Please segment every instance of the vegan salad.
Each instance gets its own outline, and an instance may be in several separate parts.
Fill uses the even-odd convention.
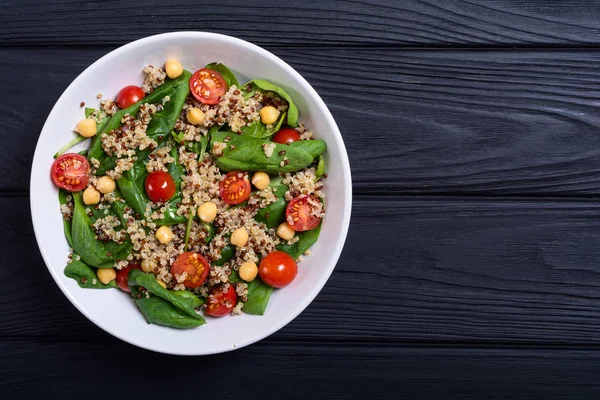
[[[324,214],[325,142],[317,139],[299,120],[298,110],[291,96],[279,86],[265,80],[255,79],[240,85],[233,73],[223,64],[213,63],[192,73],[184,69],[178,60],[168,60],[163,68],[146,65],[143,85],[124,87],[114,99],[101,100],[98,108],[85,108],[85,117],[75,127],[76,137],[56,154],[50,176],[59,188],[59,200],[66,238],[71,249],[64,273],[84,288],[102,289],[117,288],[130,294],[148,322],[176,328],[193,328],[205,323],[204,315],[218,317],[243,313],[264,315],[273,289],[288,286],[298,274],[298,264],[318,239]],[[74,145],[88,139],[89,147],[80,153],[68,152]]]

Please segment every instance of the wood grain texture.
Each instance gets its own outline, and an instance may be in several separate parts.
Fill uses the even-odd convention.
[[[112,338],[83,342],[57,341],[48,345],[32,340],[0,341],[0,351],[2,355],[0,388],[7,399],[44,398],[47,393],[61,399],[104,399],[108,397],[127,398],[192,398],[247,399],[251,400],[324,398],[331,399],[443,399],[447,400],[554,399],[594,399],[600,388],[597,377],[600,372],[600,353],[597,348],[566,349],[539,347],[448,347],[402,346],[385,344],[364,346],[359,344],[333,342],[309,344],[290,341],[285,343],[269,339],[247,348],[216,356],[187,358],[161,355],[135,348]]]
[[[415,0],[409,1],[363,0],[314,2],[309,0],[297,0],[292,3],[268,0],[246,2],[242,8],[237,0],[218,1],[180,1],[175,5],[156,0],[147,0],[143,6],[135,2],[105,1],[63,1],[50,3],[42,0],[2,0],[0,4],[0,46],[29,45],[114,45],[121,44],[149,35],[178,30],[211,31],[235,36],[263,45],[342,45],[373,44],[407,46],[481,46],[598,45],[600,41],[600,10],[593,1],[570,0],[557,2],[504,0],[469,0],[465,1]]]
[[[355,194],[391,194],[593,196],[600,195],[600,102],[600,51],[458,51],[375,49],[303,49],[273,49],[277,54],[303,74],[325,100],[340,128],[350,157]],[[83,69],[111,49],[38,49],[0,50],[0,76],[6,77],[3,88],[8,98],[0,107],[0,139],[4,144],[0,159],[0,192],[25,193],[35,144],[46,117],[62,92]],[[55,129],[72,129],[66,125]]]
[[[338,341],[350,340],[366,343],[407,343],[424,342],[600,344],[600,290],[597,261],[600,257],[600,209],[594,201],[508,199],[446,198],[357,196],[354,203],[352,224],[344,251],[334,273],[316,300],[292,323],[272,337],[278,340],[311,341],[327,340]],[[107,337],[69,304],[51,279],[38,252],[31,230],[27,198],[0,198],[0,215],[4,216],[4,229],[0,230],[0,241],[7,250],[0,254],[0,281],[8,283],[0,293],[0,338],[25,337],[47,342]]]

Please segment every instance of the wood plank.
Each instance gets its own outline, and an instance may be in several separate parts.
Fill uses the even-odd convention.
[[[598,260],[600,256],[600,209],[595,201],[507,199],[357,196],[354,203],[352,224],[344,251],[333,275],[312,305],[293,322],[273,337],[278,340],[343,340],[398,343],[429,342],[506,343],[510,342],[543,343],[600,344],[600,286]],[[6,229],[0,230],[0,266],[0,280],[6,284],[0,294],[0,338],[26,337],[49,341],[107,337],[71,306],[52,281],[37,250],[31,227],[27,198],[0,198],[0,210]]]
[[[600,104],[597,100],[600,90],[600,50],[578,51],[438,51],[383,49],[304,49],[275,49],[275,53],[287,61],[306,77],[326,101],[340,127],[350,156],[355,192],[359,194],[425,194],[594,196],[600,195],[599,169],[600,155]],[[0,153],[0,192],[25,192],[35,143],[45,119],[59,95],[85,67],[107,52],[108,48],[91,49],[36,49],[0,50],[0,75],[5,77],[3,85],[8,100],[0,105],[0,139],[4,143]]]
[[[355,343],[284,343],[268,340],[231,353],[199,358],[161,355],[138,349],[113,339],[102,340],[90,339],[80,342],[55,342],[47,345],[34,340],[0,341],[0,350],[2,354],[0,387],[7,398],[43,398],[49,392],[60,399],[79,399],[84,392],[87,399],[106,398],[118,390],[119,398],[172,398],[175,389],[179,398],[196,398],[200,392],[203,398],[236,399],[298,399],[317,398],[340,399],[459,399],[463,400],[500,399],[596,399],[600,386],[597,377],[600,372],[600,354],[595,347],[590,349],[454,347],[443,347],[376,345],[363,346]]]
[[[268,0],[240,3],[234,0],[199,4],[192,0],[180,1],[175,5],[156,0],[147,0],[142,8],[135,2],[62,1],[49,3],[39,0],[17,1],[6,0],[1,3],[3,11],[0,15],[0,45],[119,45],[145,36],[171,31],[191,30],[217,32],[235,36],[263,45],[333,45],[380,44],[406,46],[434,46],[599,45],[600,11],[593,1],[570,0],[557,2],[533,1],[476,0],[457,2],[445,2],[436,0],[391,2],[384,0],[370,0],[314,2],[309,0],[297,0],[291,3]]]

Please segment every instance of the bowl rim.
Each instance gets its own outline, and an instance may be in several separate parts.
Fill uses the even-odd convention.
[[[55,103],[40,132],[34,153],[30,178],[30,208],[33,227],[37,245],[47,268],[55,282],[62,292],[77,309],[89,320],[101,329],[113,336],[123,341],[144,349],[167,354],[194,356],[216,354],[236,350],[257,342],[273,334],[285,326],[306,309],[322,289],[332,273],[338,261],[345,243],[349,227],[352,204],[352,188],[351,173],[347,151],[338,127],[331,113],[324,102],[312,86],[294,69],[284,61],[267,50],[250,42],[232,36],[210,32],[196,31],[176,31],[149,36],[133,41],[114,49],[92,63],[74,79],[64,91]],[[332,262],[325,274],[314,284],[312,288],[286,317],[281,319],[260,334],[231,348],[200,351],[181,352],[147,345],[138,341],[136,335],[125,336],[104,325],[102,321],[96,317],[78,302],[77,298],[63,283],[59,278],[58,271],[50,267],[50,259],[41,243],[42,234],[41,227],[43,223],[39,215],[36,220],[35,208],[36,192],[34,178],[39,175],[38,169],[45,165],[45,160],[41,160],[39,148],[42,135],[48,128],[49,122],[58,111],[57,106],[90,72],[98,64],[120,55],[135,47],[145,45],[151,42],[167,38],[173,40],[192,37],[199,39],[216,39],[248,48],[269,60],[289,74],[311,95],[311,101],[315,101],[318,108],[322,110],[327,123],[333,128],[332,137],[341,150],[341,158],[345,191],[344,196],[344,213],[335,248],[329,249],[333,255]]]

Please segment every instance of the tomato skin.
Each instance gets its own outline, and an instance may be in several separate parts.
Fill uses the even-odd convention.
[[[145,97],[145,92],[139,87],[134,85],[126,86],[120,90],[117,96],[117,106],[122,109],[124,109],[134,104]]]
[[[211,105],[219,103],[221,96],[227,91],[228,87],[223,77],[219,72],[206,68],[202,68],[194,73],[190,79],[189,83],[190,87],[190,91],[197,100],[205,104]]]
[[[212,290],[207,300],[206,313],[214,317],[222,317],[228,315],[233,309],[237,303],[237,295],[233,285],[229,285],[226,293],[223,285],[219,285]]]
[[[169,173],[162,171],[153,171],[147,177],[145,183],[146,192],[150,200],[154,202],[166,202],[174,196],[176,191],[176,186],[173,179]]]
[[[208,276],[210,268],[209,264],[206,258],[200,254],[192,252],[183,252],[171,266],[171,273],[174,275],[181,275],[185,272],[187,272],[187,278],[183,283],[186,288],[193,288],[201,286]]]
[[[76,192],[86,188],[89,182],[90,166],[88,160],[82,155],[75,153],[66,153],[57,158],[54,162],[51,168],[51,177],[54,183],[59,187],[72,192]]]
[[[301,140],[300,135],[295,129],[289,128],[284,128],[276,132],[271,141],[283,144],[289,144]]]
[[[277,288],[281,288],[290,284],[295,278],[297,276],[298,270],[297,264],[293,258],[287,253],[280,251],[273,251],[261,260],[259,266],[259,275],[262,281],[268,285]]]
[[[312,195],[309,196],[303,195],[291,200],[286,207],[286,220],[287,222],[293,230],[298,232],[310,230],[318,226],[322,218],[310,214],[313,207],[309,203],[309,199],[314,202],[321,202],[318,198]]]
[[[127,267],[116,271],[116,276],[115,280],[119,288],[124,292],[131,293],[131,292],[128,286],[128,274],[131,269],[135,268],[141,270],[140,262],[133,261],[129,263]]]
[[[221,197],[224,202],[230,205],[240,204],[249,198],[251,193],[251,186],[247,173],[238,171],[230,171],[219,183],[219,188]],[[242,177],[238,176],[242,173]]]

